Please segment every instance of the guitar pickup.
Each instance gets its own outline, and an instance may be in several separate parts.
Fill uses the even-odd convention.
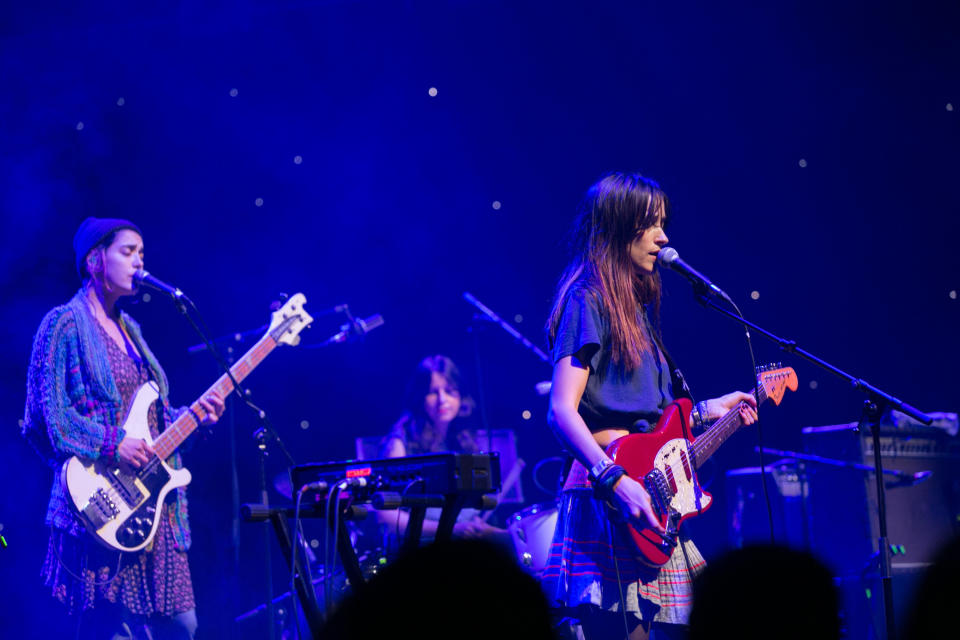
[[[114,468],[111,473],[105,475],[119,496],[123,499],[127,506],[132,508],[141,502],[144,496],[136,485],[136,476],[129,475],[123,472],[118,468]]]

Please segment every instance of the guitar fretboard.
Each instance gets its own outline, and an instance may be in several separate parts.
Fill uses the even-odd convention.
[[[166,459],[195,431],[207,414],[198,400],[163,432],[153,444],[153,449],[160,459]],[[268,333],[261,338],[247,353],[229,369],[234,378],[238,383],[247,377],[277,345],[277,341]],[[216,393],[225,400],[235,388],[229,376],[224,374],[200,397],[202,398],[211,393]]]
[[[711,456],[721,445],[743,425],[740,413],[740,407],[746,403],[741,402],[717,421],[694,441],[692,448],[694,456],[694,467],[697,468]],[[763,384],[758,384],[757,390],[760,403],[766,402],[768,396]]]

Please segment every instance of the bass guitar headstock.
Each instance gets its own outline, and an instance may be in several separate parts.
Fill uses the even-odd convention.
[[[299,335],[301,331],[312,323],[313,319],[304,309],[306,298],[301,292],[290,297],[281,308],[272,313],[268,331],[277,343],[295,346],[299,343],[300,339]]]
[[[758,367],[757,377],[758,385],[766,398],[770,399],[775,405],[779,405],[784,395],[786,390],[795,391],[798,387],[798,379],[793,367],[782,367],[780,363],[763,366]]]

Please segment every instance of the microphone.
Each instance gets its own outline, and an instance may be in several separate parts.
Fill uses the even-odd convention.
[[[383,325],[384,320],[381,314],[375,314],[364,319],[358,318],[349,323],[342,325],[339,332],[330,338],[327,343],[341,343],[360,338],[364,336],[371,331]]]
[[[913,473],[894,470],[889,470],[884,469],[884,474],[888,474],[894,478],[884,484],[888,488],[894,488],[914,486],[924,481],[931,476],[933,472],[928,470]]]
[[[134,274],[133,279],[136,284],[146,286],[161,292],[177,300],[186,298],[185,294],[178,288],[170,285],[156,278],[143,269],[140,269]]]
[[[682,260],[679,256],[676,250],[671,247],[664,247],[657,253],[657,262],[662,266],[672,269],[687,279],[694,285],[695,289],[704,289],[729,301],[730,297],[725,292],[715,285],[707,278]]]

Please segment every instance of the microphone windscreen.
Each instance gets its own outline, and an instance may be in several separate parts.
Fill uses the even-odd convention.
[[[383,325],[384,321],[383,317],[379,313],[358,321],[364,333],[367,333]]]
[[[664,247],[657,253],[657,262],[664,266],[668,266],[679,258],[678,252],[671,247]]]

